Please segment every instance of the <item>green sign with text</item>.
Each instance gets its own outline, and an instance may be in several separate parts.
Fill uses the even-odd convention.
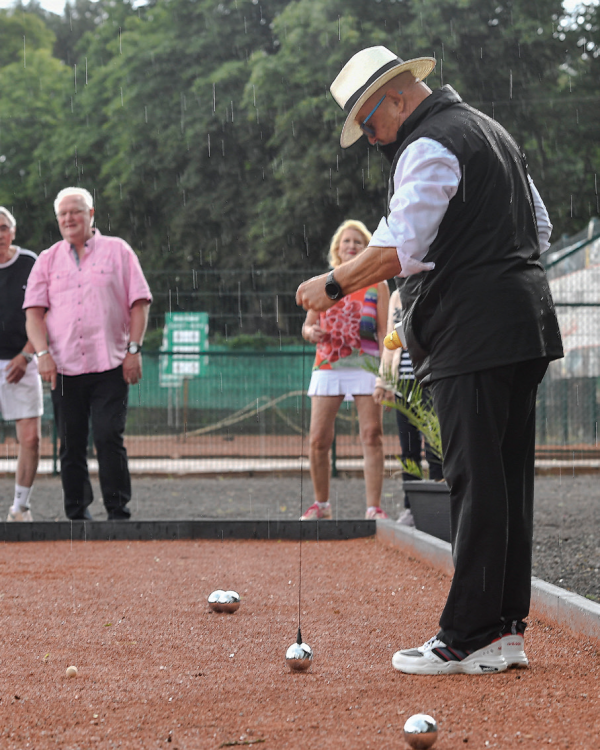
[[[208,357],[199,354],[208,350],[208,313],[200,312],[176,312],[165,314],[165,323],[162,343],[160,351],[165,353],[160,355],[159,376],[159,382],[161,387],[177,387],[186,379],[201,377],[205,374],[208,363]]]

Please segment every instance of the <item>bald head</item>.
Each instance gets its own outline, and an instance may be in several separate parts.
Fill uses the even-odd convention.
[[[383,95],[384,92],[389,90],[402,91],[408,101],[416,100],[419,104],[433,92],[423,81],[414,77],[410,71],[405,71],[392,79],[379,89],[379,96]]]

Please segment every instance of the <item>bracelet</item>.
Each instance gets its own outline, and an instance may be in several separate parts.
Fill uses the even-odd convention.
[[[36,354],[37,357],[39,358],[45,355],[50,353],[49,350],[44,350],[37,353]]]

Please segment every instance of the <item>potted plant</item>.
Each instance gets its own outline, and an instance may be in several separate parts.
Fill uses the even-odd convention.
[[[424,479],[421,467],[411,461],[405,461],[397,457],[403,472],[414,476],[415,480],[404,480],[403,489],[407,494],[415,523],[417,529],[448,542],[451,542],[450,523],[450,492],[446,483]],[[408,419],[421,433],[435,455],[442,460],[442,450],[440,428],[437,416],[424,396],[422,387],[414,381],[400,380],[390,371],[384,369],[382,376],[386,390],[393,392],[399,397],[393,401],[383,401],[384,405],[396,409],[404,414]]]

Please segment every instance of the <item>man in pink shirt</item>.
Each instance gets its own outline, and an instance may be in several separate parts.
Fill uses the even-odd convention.
[[[74,520],[92,520],[88,507],[93,498],[86,457],[90,416],[98,460],[100,485],[109,520],[127,520],[130,516],[131,482],[123,439],[127,412],[128,388],[142,378],[141,350],[152,296],[136,255],[127,243],[116,237],[106,237],[93,227],[93,198],[86,189],[68,187],[58,193],[54,206],[63,240],[41,253],[30,274],[23,306],[26,310],[28,336],[35,349],[41,378],[51,383],[53,404],[60,440],[61,475],[66,516]]]

